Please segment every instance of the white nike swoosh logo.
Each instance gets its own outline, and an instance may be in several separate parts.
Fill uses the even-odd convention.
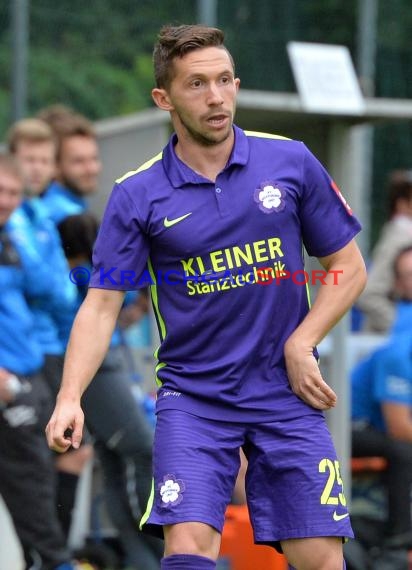
[[[339,521],[349,516],[349,513],[347,513],[340,515],[335,512],[337,511],[334,511],[333,516],[333,520],[335,521]]]
[[[180,222],[189,216],[192,215],[192,212],[191,212],[177,218],[170,220],[166,217],[164,219],[164,225],[167,229],[168,228]]]

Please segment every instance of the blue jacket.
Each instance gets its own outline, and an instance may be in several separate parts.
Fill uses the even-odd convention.
[[[87,293],[87,286],[78,286],[76,300],[72,307],[72,311],[67,311],[61,314],[59,320],[59,334],[65,348],[68,343],[73,322],[78,311]],[[111,339],[110,347],[115,347],[124,344],[125,340],[120,327],[116,326]],[[139,293],[138,291],[128,291],[125,296],[124,305],[125,306],[132,303],[138,297]],[[91,266],[84,265],[83,267],[91,272]]]
[[[10,233],[23,249],[34,248],[41,261],[42,271],[48,275],[50,293],[47,299],[32,295],[27,298],[35,318],[35,333],[43,349],[44,354],[64,354],[64,345],[59,337],[58,322],[66,314],[71,314],[76,300],[77,290],[69,278],[69,267],[62,248],[58,232],[53,222],[47,217],[41,198],[31,198],[24,201],[20,208],[15,211],[9,221]]]
[[[34,316],[30,309],[26,300],[26,296],[34,296],[48,300],[50,291],[49,280],[46,273],[41,270],[41,262],[34,249],[23,247],[11,237],[9,223],[0,231],[0,366],[15,374],[33,374],[43,366],[43,350],[34,332]]]
[[[386,431],[382,410],[382,404],[386,402],[398,403],[410,406],[412,411],[412,303],[398,303],[396,318],[389,341],[376,350],[367,358],[359,363],[354,369],[351,376],[352,390],[352,419],[357,420],[363,420],[382,431]]]
[[[59,182],[53,181],[48,188],[42,198],[43,203],[49,218],[57,225],[67,217],[71,215],[81,214],[88,209],[88,205],[86,199],[81,196],[76,194],[69,189],[60,184]]]
[[[69,216],[83,213],[88,210],[88,204],[87,200],[71,191],[69,188],[65,187],[58,182],[53,181],[42,198],[46,213],[51,220],[57,225]],[[84,287],[79,287],[78,295],[72,310],[72,314],[66,313],[62,314],[59,320],[59,333],[64,346],[66,346],[69,338],[72,325],[77,312],[84,298],[86,291]],[[123,342],[121,332],[117,326],[113,334],[110,346],[118,346]],[[125,305],[130,303],[140,294],[135,291],[130,291],[126,293],[125,301]]]

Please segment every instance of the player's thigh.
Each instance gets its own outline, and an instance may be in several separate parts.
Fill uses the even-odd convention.
[[[189,522],[171,525],[164,527],[165,549],[165,556],[170,556],[174,554],[194,554],[213,559],[217,559],[220,550],[221,534],[214,528],[210,525],[198,522]]]
[[[282,549],[289,563],[295,568],[302,570],[343,570],[343,556],[342,541],[335,537],[313,537],[315,538],[293,539],[280,542]]]

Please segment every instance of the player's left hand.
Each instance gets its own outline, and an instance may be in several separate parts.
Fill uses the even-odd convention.
[[[337,402],[337,397],[335,393],[323,379],[316,359],[313,354],[312,347],[304,347],[293,345],[286,343],[285,348],[285,356],[287,372],[292,391],[305,402],[316,409],[325,410],[329,409],[335,406]]]

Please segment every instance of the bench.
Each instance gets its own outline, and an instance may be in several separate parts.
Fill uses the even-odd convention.
[[[387,466],[387,461],[385,458],[377,456],[373,456],[369,457],[351,457],[351,468],[352,474],[366,473],[373,472],[381,472],[386,470]]]

